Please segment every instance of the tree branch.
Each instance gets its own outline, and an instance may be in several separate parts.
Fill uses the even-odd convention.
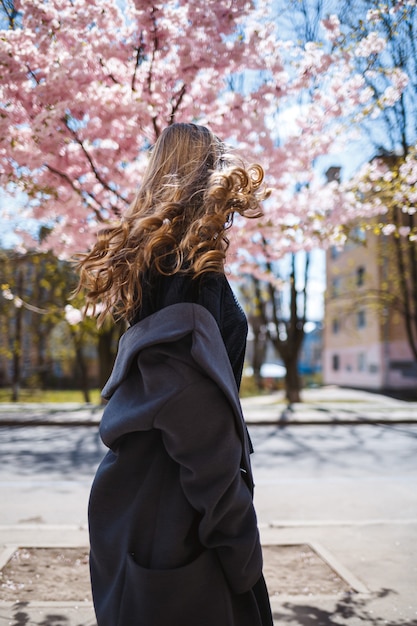
[[[66,174],[58,170],[49,164],[45,164],[45,167],[52,173],[58,176],[64,180],[73,190],[73,191],[83,199],[84,201],[83,194],[85,194],[93,200],[99,208],[89,205],[93,211],[96,217],[99,222],[104,222],[103,218],[100,211],[101,206],[92,193],[86,191],[79,188],[75,185],[73,180]]]
[[[0,0],[0,5],[5,15],[8,22],[9,30],[14,30],[15,26],[15,22],[18,12],[15,7],[13,0]]]
[[[144,59],[144,44],[143,31],[141,31],[139,38],[139,45],[136,52],[136,57],[134,70],[131,83],[131,89],[134,93],[136,90],[136,82],[138,69]]]
[[[409,284],[406,273],[406,263],[404,253],[402,249],[400,237],[394,237],[393,240],[396,253],[400,285],[404,300],[404,317],[407,336],[409,340],[409,344],[415,358],[417,361],[417,345],[414,339],[414,336],[412,324],[412,309]],[[400,223],[399,213],[400,209],[396,207],[393,212],[393,219],[398,231]]]
[[[186,85],[184,82],[181,88],[177,93],[176,96],[176,100],[172,107],[170,117],[170,124],[174,123],[175,119],[175,115],[177,112],[179,108],[184,96],[186,92]],[[170,101],[173,102],[174,98]]]
[[[76,132],[69,127],[67,118],[63,118],[64,123],[76,142],[81,148],[86,158],[90,165],[92,171],[94,175],[103,188],[115,195],[118,199],[127,204],[126,199],[121,195],[106,182],[101,176],[98,170],[95,165],[91,156],[85,147],[82,140],[78,136]],[[121,214],[120,208],[112,204],[110,206],[114,214],[119,218]]]

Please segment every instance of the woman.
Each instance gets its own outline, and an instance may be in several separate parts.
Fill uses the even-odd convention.
[[[99,323],[113,313],[131,323],[121,340],[113,372],[102,392],[107,401],[99,432],[109,451],[99,467],[92,488],[89,507],[91,581],[98,626],[270,626],[272,621],[268,597],[262,574],[262,554],[253,503],[253,482],[249,458],[250,444],[238,397],[248,325],[223,272],[228,242],[226,236],[235,212],[248,217],[260,216],[260,201],[267,195],[261,188],[264,172],[257,164],[248,170],[226,155],[224,145],[206,128],[192,124],[174,124],[165,129],[154,146],[138,195],[122,221],[100,233],[93,249],[79,261],[80,283],[93,307],[100,305]]]

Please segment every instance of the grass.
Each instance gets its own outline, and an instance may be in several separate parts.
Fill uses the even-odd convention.
[[[84,403],[84,397],[81,390],[46,390],[22,388],[19,394],[19,402],[28,403]],[[269,393],[273,389],[268,389],[261,391],[257,386],[253,377],[243,377],[240,392],[241,397],[248,397],[257,396]],[[0,388],[0,403],[7,403],[11,402],[12,393],[11,388]],[[90,389],[91,404],[100,404],[100,389]]]
[[[79,390],[48,390],[26,389],[20,389],[19,398],[18,402],[23,403],[85,403],[83,393]],[[262,393],[251,384],[246,384],[242,381],[241,397],[247,397],[259,395]],[[10,403],[12,400],[12,393],[10,388],[0,388],[0,403]],[[94,389],[90,391],[90,399],[92,404],[100,404],[100,390]]]
[[[24,403],[84,403],[84,397],[81,390],[48,390],[32,389],[22,388],[19,394],[19,402]],[[242,381],[241,392],[241,397],[248,397],[262,394],[256,386],[252,378],[248,378],[244,377]],[[10,388],[0,388],[0,403],[7,403],[11,402],[12,392]],[[91,403],[96,404],[100,404],[100,389],[92,389],[90,392]]]
[[[28,389],[21,389],[19,395],[19,402],[36,403],[84,403],[85,401],[82,391],[78,390],[50,390]],[[0,403],[6,403],[11,402],[12,393],[10,388],[0,388]],[[100,404],[100,392],[97,388],[90,391],[90,400],[92,404]]]

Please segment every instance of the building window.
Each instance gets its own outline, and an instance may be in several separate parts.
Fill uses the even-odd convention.
[[[338,319],[333,319],[332,322],[332,333],[334,334],[338,334],[340,329],[340,323]]]
[[[340,293],[340,278],[338,277],[332,279],[332,297],[337,297]]]
[[[364,285],[365,269],[364,267],[358,267],[356,273],[356,285],[358,286],[362,286]]]
[[[361,352],[361,353],[358,354],[358,370],[362,372],[366,370],[366,353]]]
[[[417,377],[417,364],[413,361],[407,361],[391,361],[389,365],[390,370],[396,370],[404,377],[408,377],[412,378]]]
[[[317,364],[319,364],[321,363],[322,355],[322,351],[321,347],[315,347],[313,351],[313,362]]]
[[[340,359],[338,354],[334,354],[332,357],[332,367],[333,371],[338,371],[340,368]]]
[[[360,329],[365,328],[366,326],[366,318],[365,311],[363,310],[361,310],[357,312],[357,328]]]

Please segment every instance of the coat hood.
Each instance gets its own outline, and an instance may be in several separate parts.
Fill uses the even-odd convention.
[[[140,351],[153,345],[178,341],[187,335],[192,334],[192,343],[191,356],[222,389],[231,400],[238,392],[233,373],[221,335],[215,319],[203,306],[192,303],[182,303],[169,306],[151,315],[129,328],[120,339],[116,360],[110,377],[102,391],[102,396],[108,400],[113,394],[115,390],[127,376],[134,359]]]
[[[218,386],[226,396],[233,410],[239,432],[244,443],[246,465],[250,468],[248,452],[252,451],[240,404],[239,394],[230,361],[218,326],[213,316],[203,306],[193,303],[180,303],[166,307],[151,315],[129,328],[120,339],[118,351],[112,373],[102,391],[102,395],[105,399],[109,400],[117,389],[128,376],[131,367],[138,354],[144,349],[163,343],[175,342],[191,334],[191,356],[194,361]]]

